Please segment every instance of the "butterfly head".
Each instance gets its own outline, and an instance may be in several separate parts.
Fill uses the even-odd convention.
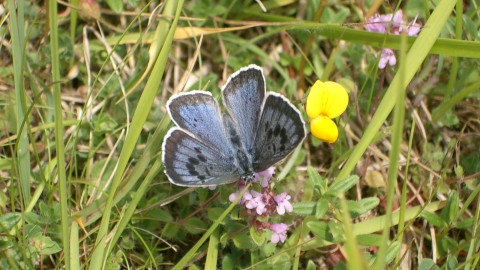
[[[241,179],[245,181],[245,183],[249,183],[252,182],[255,178],[255,173],[251,172],[252,173],[247,173],[243,175],[242,175]]]

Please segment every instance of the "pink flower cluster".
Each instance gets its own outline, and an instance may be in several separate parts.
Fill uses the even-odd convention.
[[[392,14],[380,15],[376,14],[368,19],[368,23],[364,26],[367,31],[374,32],[385,33],[388,29],[390,34],[398,35],[404,31],[408,36],[416,36],[420,32],[421,26],[414,21],[409,24],[406,27],[403,22],[403,13],[401,9]],[[396,63],[396,58],[393,49],[384,48],[382,52],[378,67],[381,69],[386,68],[387,62],[390,66],[394,66]],[[390,28],[388,27],[391,22]]]
[[[273,233],[271,240],[272,243],[276,243],[279,241],[284,242],[286,239],[286,235],[288,228],[288,226],[282,223],[277,224],[273,224],[266,222],[257,222],[256,218],[262,216],[269,216],[275,213],[281,215],[293,211],[293,207],[290,201],[291,197],[286,193],[275,195],[268,183],[271,179],[275,171],[275,167],[272,167],[263,172],[256,173],[253,182],[258,184],[261,180],[262,192],[258,192],[254,190],[249,190],[245,192],[238,205],[243,205],[246,209],[245,213],[253,218],[251,219],[250,224],[256,227],[260,232],[264,229],[270,229]],[[236,200],[240,193],[240,191],[244,189],[244,185],[239,185],[239,191],[234,193],[229,196],[229,200],[232,202]]]

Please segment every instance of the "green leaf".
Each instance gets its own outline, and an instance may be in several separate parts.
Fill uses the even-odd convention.
[[[375,197],[370,197],[357,201],[347,200],[347,204],[349,211],[351,214],[352,218],[355,218],[361,216],[375,207],[379,204],[379,199]],[[340,202],[337,202],[335,206],[338,209],[340,209]]]
[[[480,171],[480,155],[477,153],[472,153],[468,155],[461,155],[460,158],[460,163],[463,168],[465,175],[469,175]]]
[[[219,241],[222,246],[225,247],[227,243],[227,242],[229,239],[229,235],[227,233],[223,234],[220,238],[220,241]]]
[[[452,251],[457,249],[459,245],[458,241],[453,239],[453,238],[446,236],[444,237],[442,237],[439,242],[441,249],[440,247],[439,252],[443,251],[444,254],[450,253]]]
[[[258,246],[262,246],[265,241],[265,235],[264,231],[263,233],[258,232],[256,228],[252,227],[250,227],[250,235],[252,239],[257,245]]]
[[[456,166],[454,166],[455,177],[456,176],[458,178],[460,178],[464,176],[464,171],[462,166],[460,165]]]
[[[177,224],[173,223],[167,223],[164,227],[162,231],[162,237],[168,238],[172,238],[176,236],[179,229]]]
[[[316,266],[314,262],[312,260],[308,260],[307,265],[305,269],[306,270],[316,270]]]
[[[380,246],[380,245],[382,241],[382,235],[376,234],[366,234],[362,235],[357,235],[356,238],[357,244],[363,246]]]
[[[473,39],[478,41],[479,37],[478,35],[478,31],[476,25],[471,19],[470,17],[464,14],[462,17],[462,19],[463,23],[468,30],[468,31],[473,37]]]
[[[448,224],[450,224],[454,219],[456,215],[459,210],[459,200],[458,193],[454,190],[452,190],[448,196],[445,208],[443,208],[440,214],[440,217]]]
[[[288,270],[292,269],[291,260],[291,259],[288,255],[284,253],[281,253],[276,256],[274,256],[268,259],[268,264],[274,267],[271,269],[280,270]]]
[[[394,243],[393,241],[387,250],[385,261],[386,264],[388,264],[393,261],[400,251],[401,245],[398,241],[395,241]]]
[[[351,175],[353,176],[349,176],[344,179],[337,182],[335,182],[330,186],[328,191],[325,195],[333,196],[337,196],[338,193],[347,191],[352,187],[359,181],[359,177],[355,175]]]
[[[41,216],[35,213],[31,212],[26,212],[28,213],[24,213],[24,218],[27,223],[33,225],[44,225],[45,223],[45,219]]]
[[[130,6],[135,7],[137,7],[140,1],[141,0],[127,0],[127,2]]]
[[[166,211],[159,207],[155,207],[157,208],[150,209],[148,212],[151,217],[162,221],[168,222],[170,221],[171,223],[174,219],[168,211]]]
[[[322,239],[329,242],[334,242],[334,238],[327,223],[323,222],[315,221],[308,221],[306,225],[311,231],[321,239]]]
[[[447,261],[445,265],[445,270],[453,270],[458,269],[458,261],[456,257],[451,253],[449,253],[447,257]]]
[[[346,264],[344,263],[346,262],[341,261],[337,263],[333,269],[334,270],[347,270],[348,268]],[[352,269],[354,269],[353,267]]]
[[[206,225],[201,219],[193,217],[185,221],[183,225],[188,232],[192,234],[197,234],[205,232],[206,228]]]
[[[210,198],[209,193],[209,189],[207,188],[199,188],[196,190],[198,195],[198,200],[202,203],[203,203]]]
[[[57,253],[61,251],[62,250],[58,244],[49,237],[40,235],[38,236],[31,239],[33,239],[33,243],[36,248],[38,253],[42,255],[49,255]]]
[[[474,218],[470,218],[466,219],[456,223],[455,226],[456,228],[461,229],[469,229],[473,227],[474,223]]]
[[[119,0],[106,0],[106,1],[108,5],[115,13],[119,14],[124,10],[124,6],[123,1]]]
[[[308,165],[307,170],[308,174],[310,179],[313,183],[315,190],[321,195],[323,195],[327,190],[327,185],[326,181],[322,179],[320,175],[313,167],[309,166]]]
[[[0,216],[0,232],[4,232],[5,233],[9,231],[20,221],[21,217],[21,213],[15,212],[13,213],[7,213],[3,215]]]
[[[260,248],[264,256],[267,257],[268,257],[275,253],[276,249],[276,244],[269,242],[268,242]],[[266,237],[268,239],[270,239],[273,233],[270,230],[270,235],[268,235],[269,230],[268,232],[267,230]]]
[[[293,209],[292,214],[295,215],[305,216],[312,215],[315,213],[316,202],[301,202],[293,205]]]
[[[316,205],[315,218],[317,219],[321,219],[325,215],[329,208],[329,203],[326,199],[322,198],[318,200]]]
[[[343,242],[344,240],[344,232],[343,223],[334,221],[330,221],[328,224],[329,229],[332,235],[336,242]]]
[[[222,261],[222,265],[221,269],[229,270],[233,270],[235,265],[231,254],[226,254],[223,259]]]
[[[388,248],[385,257],[385,263],[388,264],[392,261],[393,261],[400,251],[401,245],[399,242],[395,241],[396,242],[392,242],[390,246]],[[371,257],[370,262],[371,263],[375,264],[377,257],[378,253]]]
[[[240,232],[242,233],[233,234],[231,237],[232,240],[235,246],[240,249],[249,249],[253,250],[258,249],[258,247],[252,239],[247,233],[248,232]]]
[[[110,117],[106,114],[103,114],[99,116],[96,115],[92,117],[92,121],[94,125],[94,134],[97,135],[101,135],[110,132],[114,131],[118,125],[118,124],[114,119]]]
[[[437,227],[438,227],[442,228],[446,226],[446,223],[442,218],[435,214],[425,210],[423,210],[420,214],[421,217],[425,218],[428,222]]]
[[[122,249],[131,250],[135,248],[135,241],[128,237],[123,237],[119,243]]]
[[[210,220],[214,222],[215,221],[222,215],[225,210],[225,209],[216,207],[218,208],[209,208],[207,212],[208,212],[208,217]],[[221,224],[225,224],[225,219],[221,221]]]
[[[440,269],[435,263],[432,259],[426,258],[421,261],[421,262],[418,269],[421,270],[440,270]]]
[[[25,237],[28,238],[32,238],[36,236],[37,235],[41,235],[43,231],[41,227],[36,225],[27,224],[26,226],[25,224]]]

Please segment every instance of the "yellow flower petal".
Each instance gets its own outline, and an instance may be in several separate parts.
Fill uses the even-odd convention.
[[[309,94],[307,98],[306,109],[307,115],[311,118],[315,118],[320,115],[324,115],[330,118],[335,118],[342,114],[346,109],[349,100],[348,95],[344,87],[339,84],[335,82],[330,81],[324,82],[318,81],[313,85]]]
[[[316,118],[311,121],[311,133],[316,137],[321,140],[329,143],[333,143],[337,140],[338,136],[338,129],[335,123],[329,118],[323,115],[320,115],[320,116]]]

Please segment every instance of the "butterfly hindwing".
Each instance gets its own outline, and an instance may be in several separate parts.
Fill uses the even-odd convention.
[[[170,181],[176,185],[185,186],[212,186],[234,182],[240,178],[236,167],[231,159],[216,148],[197,139],[190,134],[179,128],[172,128],[165,137],[163,147],[163,161],[165,168],[165,173]]]
[[[236,123],[238,127],[241,141],[246,149],[252,149],[256,130],[260,117],[262,105],[266,94],[265,85],[265,80],[262,69],[259,67],[254,65],[250,65],[238,71],[231,76],[222,90],[224,104],[229,114]]]
[[[261,117],[256,134],[254,147],[255,151],[253,165],[256,172],[260,172],[266,170],[277,162],[284,158],[300,144],[306,136],[305,125],[300,113],[287,99],[280,95],[272,92],[269,92],[265,101]]]

